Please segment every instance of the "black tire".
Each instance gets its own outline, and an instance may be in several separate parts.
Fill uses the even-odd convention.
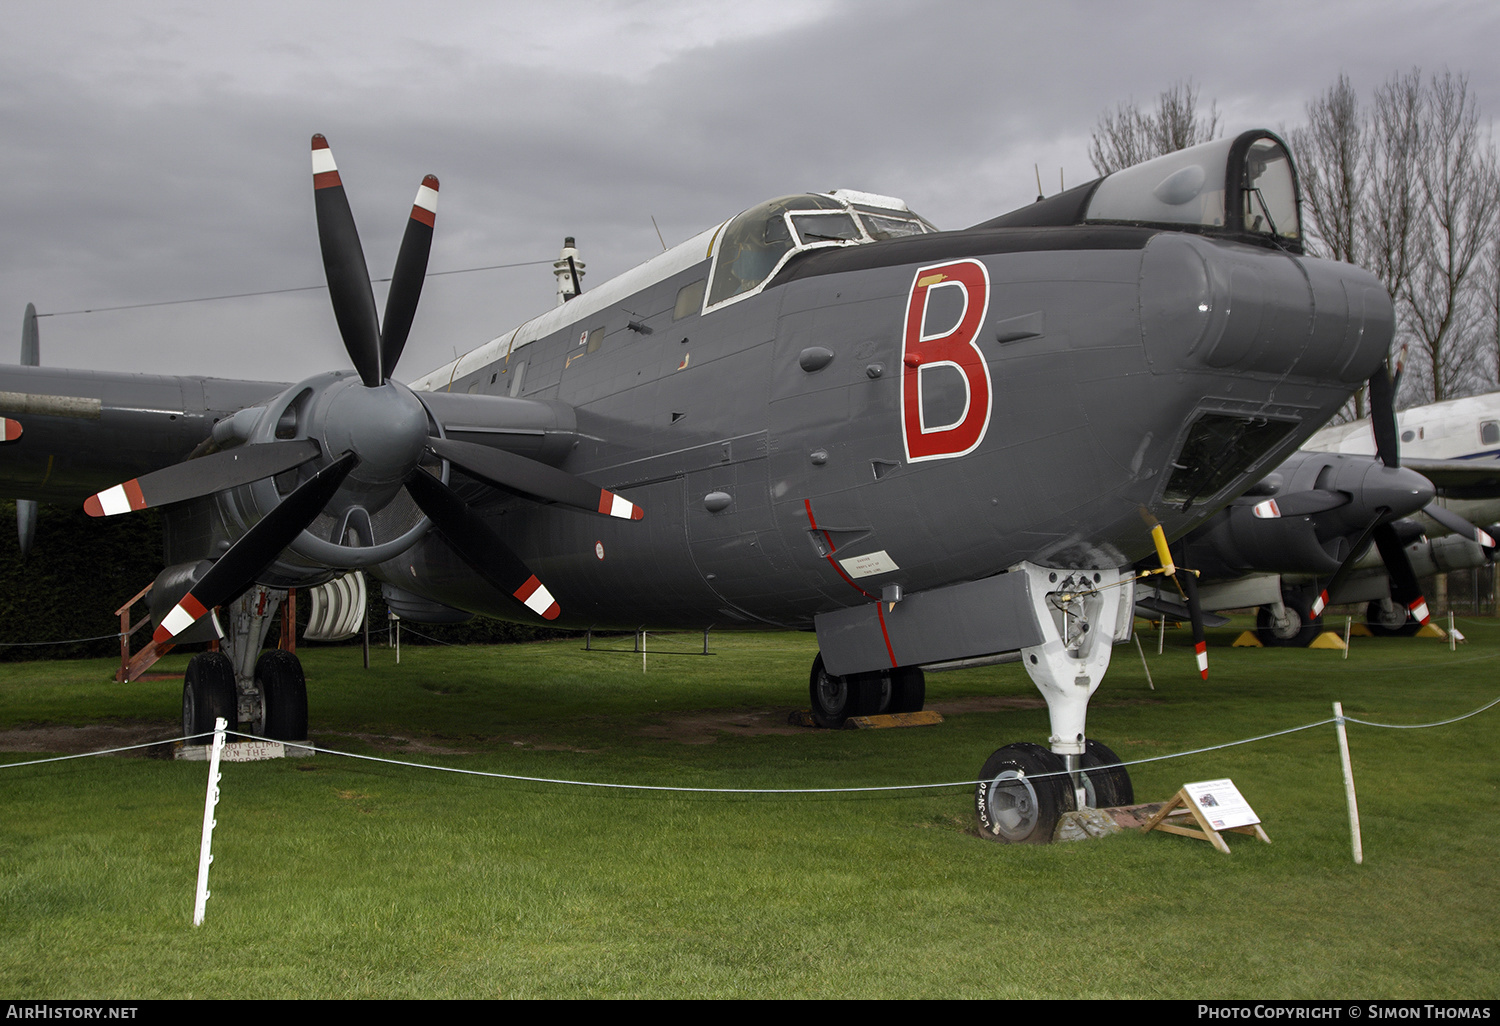
[[[1134,804],[1133,786],[1128,772],[1124,766],[1118,766],[1108,769],[1097,769],[1121,761],[1114,751],[1101,743],[1091,739],[1086,741],[1086,749],[1081,759],[1086,786],[1094,808],[1113,808]]]
[[[813,719],[819,726],[831,729],[841,729],[849,717],[873,714],[879,702],[881,691],[878,675],[853,675],[842,677],[827,673],[820,653],[814,660],[810,674],[809,691]]]
[[[1388,615],[1379,601],[1372,601],[1366,607],[1366,625],[1372,634],[1379,637],[1412,637],[1421,629],[1421,624],[1410,617],[1409,611],[1398,605],[1392,604],[1392,615]],[[1400,623],[1394,622],[1399,615]]]
[[[981,836],[998,843],[1050,844],[1060,815],[1072,807],[1071,785],[1066,776],[1037,776],[1063,770],[1065,766],[1061,757],[1036,744],[1017,743],[999,749],[984,763],[975,795],[975,809]]]
[[[1270,606],[1260,606],[1257,612],[1256,636],[1265,647],[1308,647],[1322,630],[1322,619],[1321,615],[1305,623],[1299,606],[1288,600],[1285,607],[1291,622],[1287,626],[1277,627]]]
[[[921,711],[925,703],[925,675],[919,667],[902,667],[891,671],[891,698],[889,712],[894,713],[907,713]]]
[[[262,694],[264,736],[276,740],[305,740],[307,736],[307,699],[305,677],[299,660],[293,653],[277,649],[264,651],[256,664],[255,676]]]
[[[238,730],[237,710],[238,706],[233,667],[228,658],[217,652],[203,652],[194,655],[190,660],[185,673],[182,703],[183,731],[188,745],[203,745],[211,742],[216,718],[221,717],[227,721],[227,730]]]

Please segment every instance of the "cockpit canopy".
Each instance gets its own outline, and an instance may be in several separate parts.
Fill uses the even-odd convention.
[[[900,199],[849,190],[838,190],[823,194],[801,194],[776,198],[750,208],[728,223],[714,245],[714,260],[704,312],[758,292],[788,260],[798,253],[817,248],[863,245],[897,237],[935,232],[935,227],[914,213]]]
[[[1012,227],[1079,224],[1124,224],[1173,227],[1264,242],[1300,253],[1303,249],[1299,186],[1293,164],[1284,143],[1269,131],[1253,130],[1229,139],[1220,139],[1169,154],[1117,171],[1103,178],[1004,215],[977,227]]]

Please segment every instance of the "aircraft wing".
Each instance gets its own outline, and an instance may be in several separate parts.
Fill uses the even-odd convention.
[[[87,496],[120,482],[182,461],[210,436],[215,423],[243,408],[261,404],[289,386],[279,383],[16,366],[0,368],[0,414],[22,426],[19,439],[0,447],[0,495],[63,504],[81,504]]]
[[[1402,466],[1417,471],[1430,480],[1436,489],[1439,496],[1460,499],[1480,499],[1500,497],[1500,459],[1436,459],[1402,458]]]

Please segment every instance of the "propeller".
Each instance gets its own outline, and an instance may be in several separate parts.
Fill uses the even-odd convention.
[[[1197,572],[1176,566],[1167,543],[1161,524],[1153,524],[1151,534],[1161,565],[1160,569],[1149,572],[1171,577],[1182,595],[1188,610],[1193,637],[1198,668],[1203,681],[1208,679],[1208,662],[1204,616],[1197,585]]]
[[[13,442],[19,440],[23,433],[23,428],[21,423],[10,418],[0,418],[0,438],[0,444]]]
[[[345,532],[355,535],[355,546],[372,546],[371,517],[404,490],[447,544],[485,580],[546,620],[556,619],[562,611],[549,590],[511,548],[455,491],[421,465],[429,452],[487,483],[536,499],[615,518],[641,520],[645,512],[623,497],[554,467],[507,452],[432,434],[433,415],[408,388],[390,379],[408,339],[426,274],[435,220],[439,181],[428,174],[419,187],[397,258],[383,317],[378,317],[363,251],[339,172],[325,136],[314,135],[312,155],[316,217],[329,294],[344,347],[359,376],[322,375],[295,386],[271,406],[241,413],[225,437],[249,442],[149,473],[97,493],[84,503],[91,516],[105,516],[207,496],[252,484],[252,495],[266,494],[256,482],[276,477],[275,502],[242,534],[162,620],[154,639],[165,644],[217,606],[233,600],[260,577],[322,515],[334,519],[334,545],[344,544]],[[283,496],[287,473],[299,482]]]
[[[1430,613],[1413,567],[1390,517],[1391,509],[1381,508],[1375,515],[1334,575],[1311,606],[1310,615],[1315,619],[1328,604],[1330,594],[1338,590],[1369,541],[1373,538],[1390,578],[1392,600],[1404,606],[1418,623],[1427,624]],[[1369,380],[1372,426],[1378,459],[1389,469],[1401,466],[1399,428],[1393,401],[1402,371],[1399,360],[1393,377],[1388,361],[1377,368]],[[1489,534],[1441,505],[1434,499],[1423,508],[1423,512],[1455,533],[1464,536],[1493,551],[1496,542]]]

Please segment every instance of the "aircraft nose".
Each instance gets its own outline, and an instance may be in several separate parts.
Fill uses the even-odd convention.
[[[1370,509],[1389,508],[1396,517],[1405,516],[1420,510],[1429,504],[1435,497],[1435,488],[1429,480],[1418,472],[1402,467],[1391,468],[1376,462],[1366,472],[1359,495],[1360,500]]]

